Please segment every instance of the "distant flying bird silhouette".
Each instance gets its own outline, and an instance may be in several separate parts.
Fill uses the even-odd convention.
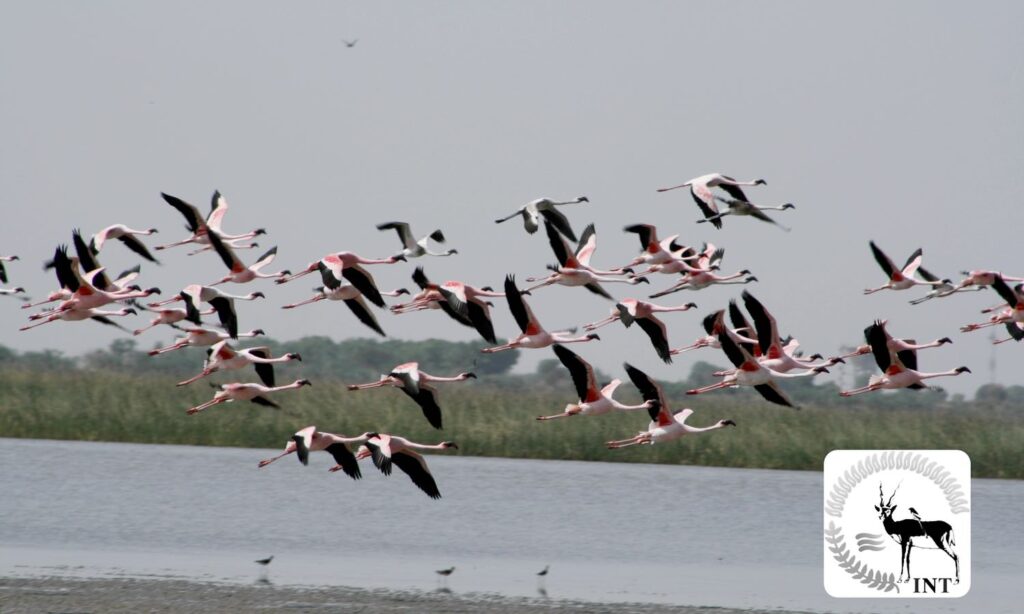
[[[352,40],[353,41],[344,40],[343,38],[342,42],[346,45],[347,48],[352,48],[358,43],[358,39]]]

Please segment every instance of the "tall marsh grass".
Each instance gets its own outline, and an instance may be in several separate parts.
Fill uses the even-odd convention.
[[[961,449],[971,456],[974,477],[1024,478],[1024,410],[939,409],[935,410],[821,409],[808,406],[798,411],[724,393],[695,398],[671,398],[673,408],[692,407],[696,411],[688,422],[701,427],[731,417],[739,426],[664,444],[609,451],[604,445],[607,440],[626,438],[647,427],[646,412],[536,422],[535,416],[560,412],[572,394],[502,390],[482,382],[438,385],[445,427],[441,432],[429,426],[416,405],[396,388],[348,392],[340,382],[316,381],[313,386],[276,395],[281,411],[246,403],[222,404],[192,417],[185,414],[187,408],[212,397],[213,390],[203,381],[177,389],[163,377],[133,376],[107,372],[76,371],[62,374],[7,370],[0,374],[0,437],[14,437],[278,448],[299,428],[313,424],[326,431],[352,435],[372,430],[400,434],[420,442],[457,441],[462,454],[524,458],[591,460],[810,470],[820,470],[823,457],[832,449]],[[638,401],[624,393],[623,402]]]

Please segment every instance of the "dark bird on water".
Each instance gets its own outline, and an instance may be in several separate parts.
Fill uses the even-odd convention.
[[[443,577],[447,577],[451,575],[455,570],[455,566],[445,569],[437,570],[434,572]]]
[[[545,568],[536,574],[538,576],[543,577],[547,575],[549,571],[549,565],[546,565]]]
[[[261,565],[266,566],[270,564],[274,557],[272,554],[270,557],[263,559],[255,560],[254,562]]]

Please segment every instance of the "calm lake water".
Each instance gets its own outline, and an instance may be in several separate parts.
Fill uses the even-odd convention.
[[[330,455],[314,453],[307,468],[289,457],[259,471],[255,464],[276,450],[0,439],[0,576],[165,577],[250,584],[264,577],[274,584],[434,590],[440,587],[434,569],[457,566],[446,587],[455,592],[532,596],[612,602],[627,601],[848,612],[1017,612],[1015,586],[1024,575],[1024,525],[1019,508],[1024,500],[1024,481],[973,480],[973,580],[970,595],[960,600],[841,600],[828,597],[822,588],[821,473],[560,461],[534,461],[430,455],[428,461],[445,498],[432,502],[399,473],[385,479],[367,461],[360,482],[328,471]],[[276,558],[265,573],[251,561],[274,554]],[[534,575],[548,563],[552,570],[542,585]]]

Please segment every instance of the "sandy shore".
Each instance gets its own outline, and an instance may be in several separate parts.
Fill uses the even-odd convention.
[[[281,587],[270,585],[231,585],[169,580],[128,579],[4,578],[0,580],[0,611],[4,614],[34,614],[42,612],[67,614],[102,613],[233,613],[256,611],[303,611],[387,614],[400,613],[453,613],[515,614],[533,612],[584,612],[588,614],[666,614],[670,612],[686,614],[746,614],[754,611],[721,608],[640,604],[605,604],[532,598],[512,598],[482,594],[469,594],[364,590],[344,587],[314,588]]]

